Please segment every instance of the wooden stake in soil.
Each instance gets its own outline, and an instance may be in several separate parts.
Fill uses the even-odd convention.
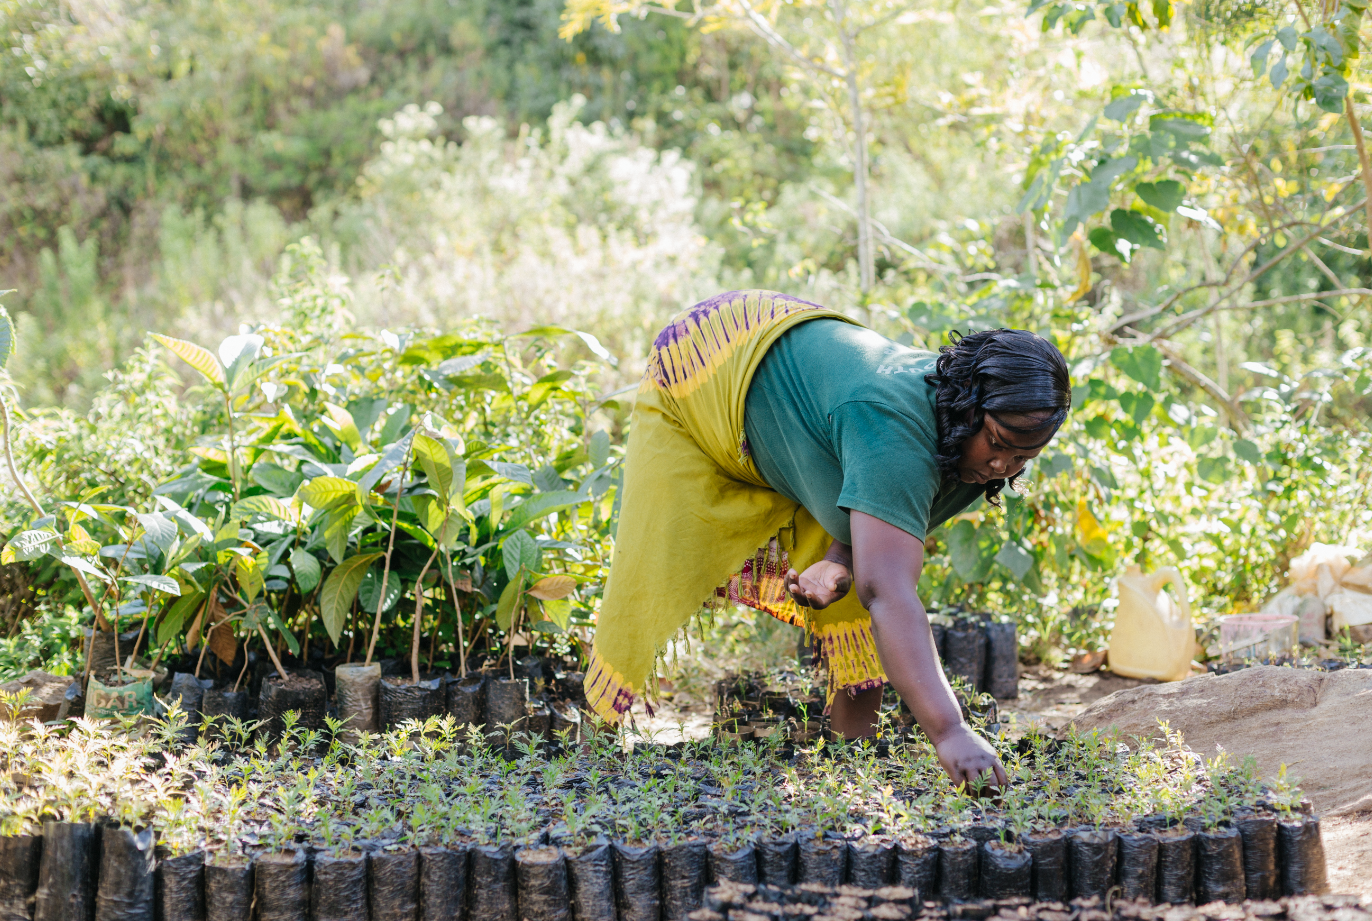
[[[384,610],[386,592],[396,536],[399,508],[411,459],[412,440],[411,446],[407,448],[397,483],[397,496],[394,506],[390,532],[378,602],[366,658],[364,664],[371,664],[379,632],[381,617]]]
[[[424,589],[423,582],[431,565],[439,552],[437,545],[421,572],[415,585],[416,601],[411,651],[412,683],[416,685],[420,682],[419,659],[419,652],[421,637],[422,614],[424,602]]]

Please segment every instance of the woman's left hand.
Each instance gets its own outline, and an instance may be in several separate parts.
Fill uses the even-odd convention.
[[[852,575],[848,568],[839,562],[823,559],[798,574],[793,568],[787,572],[787,590],[798,604],[816,609],[822,609],[845,597],[852,586]]]

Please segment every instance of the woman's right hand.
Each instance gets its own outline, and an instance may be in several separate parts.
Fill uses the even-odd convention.
[[[966,784],[970,790],[977,778],[990,773],[985,779],[986,784],[992,786],[1004,786],[1008,784],[1008,775],[989,743],[973,731],[965,722],[961,723],[936,743],[935,747],[940,763],[955,785]]]
[[[794,568],[788,571],[786,580],[788,592],[798,604],[816,609],[822,609],[845,597],[851,589],[852,575],[848,568],[841,563],[827,559],[822,559],[798,574]]]

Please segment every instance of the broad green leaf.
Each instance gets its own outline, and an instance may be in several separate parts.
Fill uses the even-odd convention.
[[[565,599],[545,600],[541,602],[542,613],[545,619],[544,624],[549,622],[557,628],[556,632],[562,633],[566,631],[570,623],[573,606],[571,600]],[[535,630],[540,626],[535,623]],[[543,632],[553,632],[545,630]]]
[[[51,531],[39,529],[21,532],[9,541],[0,555],[0,562],[5,564],[35,560],[47,554],[56,544],[57,534]]]
[[[1185,196],[1185,187],[1177,180],[1162,180],[1154,183],[1140,183],[1135,186],[1135,191],[1144,202],[1153,207],[1165,212],[1174,212],[1182,203]]]
[[[312,553],[299,549],[291,550],[289,558],[291,568],[294,573],[297,586],[301,594],[308,594],[319,584],[322,573],[319,561]]]
[[[181,590],[180,585],[176,580],[164,575],[148,574],[143,574],[134,576],[121,578],[120,581],[142,585],[154,590],[173,596],[181,596]]]
[[[312,479],[301,486],[298,493],[300,499],[313,508],[318,509],[327,508],[333,503],[348,497],[357,500],[358,486],[356,482],[335,476],[320,476]]]
[[[325,543],[330,556],[339,564],[343,561],[354,520],[358,517],[358,508],[353,506],[333,510],[328,513],[324,529]]]
[[[355,452],[362,447],[362,436],[351,414],[344,408],[333,403],[325,402],[325,415],[320,418],[325,426],[342,442]]]
[[[1159,249],[1163,249],[1163,236],[1160,226],[1150,218],[1138,212],[1124,209],[1116,209],[1111,212],[1111,227],[1116,235],[1136,246]]]
[[[359,584],[358,599],[363,610],[374,614],[381,599],[381,589],[383,574],[373,569],[369,569]],[[403,582],[398,573],[391,571],[385,579],[386,585],[385,602],[382,608],[383,612],[391,610],[399,600],[403,592]]]
[[[446,511],[452,489],[453,479],[453,471],[448,452],[445,446],[437,440],[425,434],[418,434],[413,438],[412,451],[427,479],[430,487],[438,494]]]
[[[528,594],[537,599],[545,601],[551,601],[565,598],[574,591],[577,582],[569,575],[550,575],[540,579],[528,589]]]
[[[245,520],[251,515],[255,514],[281,521],[294,522],[296,517],[292,510],[285,502],[273,496],[261,495],[247,498],[234,503],[231,508],[231,516],[237,519]]]
[[[447,517],[448,511],[445,503],[441,502],[437,496],[425,494],[411,496],[412,503],[417,518],[423,528],[431,533],[441,528]]]
[[[1160,352],[1151,345],[1130,347],[1118,347],[1112,351],[1110,360],[1113,365],[1128,376],[1154,392],[1161,388],[1161,373],[1163,358]]]
[[[261,568],[256,558],[252,556],[240,555],[234,561],[234,568],[239,587],[246,601],[252,604],[265,588],[265,578]]]
[[[1150,415],[1156,403],[1155,398],[1149,393],[1141,393],[1128,392],[1119,394],[1118,401],[1121,407],[1133,420],[1136,425],[1141,425],[1146,418]]]
[[[378,444],[389,444],[399,439],[407,426],[413,413],[413,407],[403,403],[388,414],[378,436]]]
[[[188,341],[154,333],[152,337],[196,370],[209,382],[222,389],[227,387],[224,369],[214,355],[206,349]]]
[[[441,528],[432,533],[437,541],[444,549],[451,550],[461,537],[465,526],[468,522],[468,517],[461,510],[451,510]]]
[[[270,493],[280,498],[291,497],[305,480],[300,472],[293,472],[271,462],[260,461],[251,468],[249,474],[252,480]]]
[[[7,311],[4,307],[0,307],[0,370],[4,370],[9,359],[16,352],[16,341],[14,324]]]
[[[63,563],[72,568],[107,583],[111,581],[107,573],[82,558],[67,554],[61,554],[53,553],[54,557]]]
[[[508,576],[513,580],[517,577],[522,569],[529,572],[537,572],[539,557],[539,549],[534,538],[525,531],[519,530],[507,537],[502,546],[503,563]]]
[[[540,493],[528,498],[511,512],[509,519],[503,526],[503,530],[512,531],[523,528],[531,522],[564,508],[575,506],[588,501],[588,496],[579,493],[565,490],[556,492]]]
[[[1146,90],[1134,89],[1111,100],[1104,108],[1104,116],[1109,119],[1122,122],[1126,120],[1146,102],[1152,102],[1154,97],[1152,93]]]
[[[1233,446],[1235,454],[1241,459],[1248,463],[1256,465],[1263,463],[1264,459],[1262,454],[1257,445],[1246,439],[1240,439],[1235,441]]]
[[[232,389],[238,379],[256,358],[264,344],[263,336],[254,334],[244,334],[226,337],[221,343],[218,350],[220,361],[225,372],[226,386]]]
[[[338,645],[341,634],[363,578],[373,562],[383,556],[380,552],[350,557],[339,564],[324,582],[320,595],[320,612],[325,628],[334,644]]]
[[[500,630],[508,632],[511,628],[514,613],[523,598],[525,582],[521,574],[509,582],[499,598],[496,614],[496,621]]]
[[[1229,468],[1230,462],[1227,457],[1204,457],[1199,459],[1197,466],[1198,473],[1202,479],[1217,485],[1225,483],[1229,478]]]
[[[188,617],[205,601],[206,593],[199,591],[195,591],[188,594],[183,595],[169,608],[159,624],[156,635],[157,646],[164,646],[180,635]]]
[[[588,452],[592,468],[600,468],[608,462],[610,451],[610,441],[609,434],[603,430],[597,430],[591,437]]]
[[[968,582],[982,582],[988,576],[998,548],[994,546],[996,535],[992,526],[978,528],[969,520],[965,519],[957,522],[947,535],[950,561],[959,576]]]
[[[408,436],[399,441],[387,446],[376,464],[359,480],[358,487],[362,495],[368,495],[382,480],[388,474],[404,465],[411,449],[412,437]]]
[[[179,532],[176,524],[160,512],[148,514],[140,514],[136,516],[139,523],[146,532],[146,540],[165,552],[178,536]]]
[[[1017,580],[1023,580],[1034,562],[1034,557],[1015,540],[1006,540],[994,559],[1010,570]]]

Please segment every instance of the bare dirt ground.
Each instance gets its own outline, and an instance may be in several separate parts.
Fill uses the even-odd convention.
[[[1148,682],[1113,675],[1107,671],[1077,675],[1065,670],[1037,666],[1022,667],[1018,699],[1001,701],[1001,712],[1013,718],[1013,732],[1021,733],[1034,723],[1053,733],[1062,729],[1091,704],[1119,690],[1137,687]],[[1331,891],[1372,898],[1372,811],[1357,814],[1328,816],[1321,820]],[[663,681],[663,703],[652,716],[638,715],[638,728],[661,742],[701,738],[709,734],[712,714],[705,682],[698,679],[677,683]]]

